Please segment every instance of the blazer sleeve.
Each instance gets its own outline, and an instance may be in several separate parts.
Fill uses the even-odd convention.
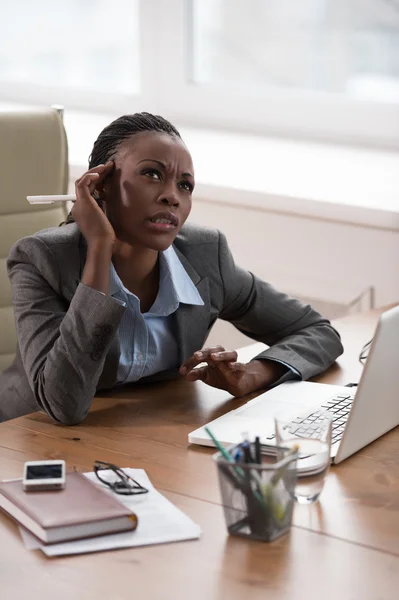
[[[18,343],[24,368],[36,401],[54,420],[66,424],[74,424],[83,420],[87,415],[98,381],[103,369],[104,361],[125,309],[111,297],[101,294],[80,282],[69,305],[63,296],[57,262],[50,247],[40,238],[31,237],[20,240],[12,249],[7,262],[8,272],[11,284]]]
[[[318,374],[328,368],[343,351],[339,335],[329,322],[310,306],[303,303],[280,292],[251,273],[237,266],[228,247],[225,236],[219,232],[219,266],[224,292],[224,302],[219,317],[232,323],[244,334],[257,341],[271,346],[253,359],[266,359],[280,361],[293,368],[305,379]]]

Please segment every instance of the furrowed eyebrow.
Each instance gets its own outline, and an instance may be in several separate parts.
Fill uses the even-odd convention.
[[[139,164],[143,162],[148,161],[154,162],[164,169],[166,169],[166,164],[156,159],[148,158],[146,158],[141,160],[136,164]],[[194,179],[194,177],[190,172],[181,173],[183,177],[189,177],[193,179]]]
[[[157,163],[160,166],[165,169],[166,167],[166,165],[161,161],[155,159],[149,158],[145,158],[138,162],[137,164],[138,164],[142,163],[140,162],[149,161]]]

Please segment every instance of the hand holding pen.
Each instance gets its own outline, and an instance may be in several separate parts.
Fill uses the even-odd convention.
[[[93,195],[103,192],[104,181],[112,172],[114,168],[114,162],[110,160],[105,164],[101,164],[86,171],[75,183],[76,194],[60,195],[26,196],[28,201],[31,205],[45,204],[51,204],[59,202],[73,202],[72,215],[74,219],[85,238],[88,246],[98,243],[107,245],[107,240],[112,247],[115,240],[115,233],[103,210],[102,210]]]

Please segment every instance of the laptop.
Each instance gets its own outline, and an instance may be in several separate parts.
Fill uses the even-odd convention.
[[[242,442],[244,431],[252,440],[258,434],[264,451],[275,446],[274,419],[276,415],[292,420],[298,427],[295,435],[306,437],[306,426],[314,421],[319,411],[326,411],[332,414],[332,428],[331,463],[339,463],[366,446],[399,424],[399,305],[381,314],[358,387],[348,387],[308,382],[286,382],[258,396],[241,407],[226,414],[207,424],[217,439],[225,446]],[[188,437],[189,443],[207,446],[214,446],[203,426],[190,433]]]

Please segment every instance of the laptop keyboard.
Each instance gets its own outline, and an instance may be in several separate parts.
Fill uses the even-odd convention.
[[[332,417],[332,445],[341,440],[352,405],[354,398],[353,394],[344,394],[340,393],[331,399],[327,401],[315,410],[310,413],[296,417],[292,421],[292,426],[291,433],[298,437],[310,438],[317,437],[321,430],[317,425],[322,419],[321,415],[325,412],[331,413]],[[270,440],[275,439],[275,434],[271,434],[265,439]]]

